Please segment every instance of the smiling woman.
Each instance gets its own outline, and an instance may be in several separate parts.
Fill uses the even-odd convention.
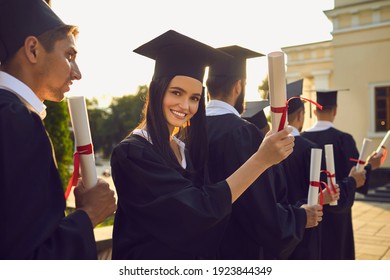
[[[111,159],[112,177],[118,194],[118,208],[115,219],[113,234],[113,259],[204,259],[215,258],[219,240],[222,236],[227,224],[231,210],[231,205],[265,169],[285,158],[292,150],[293,138],[288,136],[288,131],[281,131],[263,142],[257,153],[227,179],[210,185],[206,169],[208,148],[206,131],[204,94],[202,84],[206,65],[232,58],[225,53],[174,31],[170,30],[133,51],[155,60],[155,70],[149,89],[148,97],[145,107],[145,118],[138,127],[130,135],[114,148]],[[179,128],[179,133],[174,136],[175,128]]]

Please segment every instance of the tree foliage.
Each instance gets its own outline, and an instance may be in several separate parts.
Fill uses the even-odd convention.
[[[66,101],[58,102],[54,102],[46,101],[45,104],[47,107],[47,115],[44,121],[45,126],[53,145],[55,157],[56,158],[58,170],[60,174],[61,180],[65,189],[71,175],[71,171],[69,167],[73,162],[73,142],[69,128],[70,124],[70,118]]]
[[[136,94],[113,98],[113,99],[109,107],[105,109],[99,108],[96,100],[92,99],[87,101],[88,113],[92,139],[95,153],[100,153],[104,158],[108,158],[110,155],[114,146],[127,136],[133,129],[137,127],[142,118],[142,113],[148,88],[144,85],[139,87]]]

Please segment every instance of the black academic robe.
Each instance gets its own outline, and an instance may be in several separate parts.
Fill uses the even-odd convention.
[[[112,176],[116,187],[118,198],[118,206],[114,222],[112,259],[214,259],[219,240],[226,227],[231,211],[231,195],[230,188],[225,180],[212,185],[196,186],[194,182],[175,169],[170,167],[153,145],[142,137],[133,134],[116,146],[112,154],[111,160]],[[186,155],[187,164],[191,169],[190,160]]]
[[[39,115],[29,110],[15,94],[0,89],[0,207],[2,215],[2,227],[0,231],[0,259],[97,259],[97,253],[92,224],[85,211],[79,210],[64,218],[65,202],[63,189],[56,166],[50,141]]]
[[[313,148],[317,148],[316,144],[300,136],[295,136],[294,149],[291,155],[281,163],[285,173],[288,187],[288,202],[291,204],[301,205],[307,203],[307,199],[310,182],[310,172],[311,150]],[[321,223],[316,227],[306,229],[302,241],[297,246],[289,258],[290,259],[299,259],[297,260],[310,259],[314,260],[321,258],[321,230],[320,232]]]
[[[219,252],[218,259],[273,259],[278,258],[285,259],[302,239],[306,222],[306,214],[304,210],[290,205],[284,205],[277,203],[275,188],[276,178],[272,167],[264,172],[234,203],[228,229],[223,237]],[[226,114],[218,116],[207,116],[207,123],[209,142],[209,172],[212,182],[216,182],[231,175],[256,152],[263,139],[263,135],[256,126],[233,114]]]
[[[300,135],[316,143],[319,147],[323,149],[323,157],[325,156],[324,147],[327,144],[333,144],[335,170],[336,174],[336,180],[339,184],[340,188],[340,198],[337,206],[325,205],[323,210],[324,214],[321,230],[322,230],[322,259],[344,259],[348,260],[355,259],[354,239],[352,221],[352,208],[356,191],[367,192],[368,185],[357,190],[355,181],[352,177],[348,177],[350,170],[356,164],[348,159],[353,158],[357,159],[359,155],[354,138],[349,134],[341,131],[334,128],[330,128],[326,130],[311,132],[304,132]],[[369,174],[370,167],[365,168]]]

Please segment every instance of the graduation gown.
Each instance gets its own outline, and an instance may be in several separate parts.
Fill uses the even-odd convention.
[[[29,110],[16,95],[0,88],[0,210],[3,215],[2,222],[3,226],[0,232],[0,259],[97,259],[97,253],[92,224],[86,213],[82,209],[64,217],[65,202],[63,189],[56,166],[50,141],[39,115]]]
[[[231,212],[231,195],[230,188],[225,180],[212,185],[197,186],[177,170],[169,166],[154,146],[141,136],[132,134],[113,149],[111,160],[112,176],[116,187],[118,198],[118,205],[114,223],[113,236],[113,259],[210,259],[215,258],[216,249],[221,236],[225,229]],[[186,156],[187,165],[191,169],[189,157]]]
[[[324,215],[322,223],[322,259],[344,259],[348,260],[355,259],[354,239],[352,221],[352,214],[351,210],[353,205],[356,191],[367,192],[368,185],[362,188],[357,190],[355,181],[352,177],[348,177],[350,169],[356,164],[348,159],[353,158],[358,158],[359,153],[356,147],[356,143],[351,135],[331,127],[323,131],[303,132],[302,136],[316,143],[319,147],[323,149],[323,157],[325,156],[324,151],[325,144],[333,144],[336,179],[340,187],[340,198],[337,206],[333,206],[325,205],[323,209]],[[365,169],[369,172],[370,168]]]
[[[275,184],[276,180],[273,166],[264,172],[234,203],[228,229],[223,237],[218,256],[219,259],[274,259],[278,258],[285,259],[302,239],[306,222],[306,211],[289,205],[283,205],[276,202]],[[212,182],[216,182],[231,175],[235,171],[256,152],[263,139],[263,135],[256,126],[233,114],[226,114],[215,116],[207,116],[207,123],[209,142],[209,173]]]
[[[316,144],[300,136],[295,136],[294,149],[291,155],[281,163],[285,173],[288,187],[288,202],[291,204],[301,205],[307,203],[307,199],[310,182],[310,172],[311,150],[313,148],[317,148]],[[300,260],[307,259],[311,259],[315,260],[321,258],[321,222],[317,227],[305,229],[305,232],[302,241],[297,246],[289,258],[290,259],[296,259]]]

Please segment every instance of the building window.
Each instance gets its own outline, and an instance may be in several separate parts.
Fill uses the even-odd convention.
[[[375,131],[378,132],[385,132],[389,130],[390,130],[390,86],[383,86],[379,87],[375,87]]]

